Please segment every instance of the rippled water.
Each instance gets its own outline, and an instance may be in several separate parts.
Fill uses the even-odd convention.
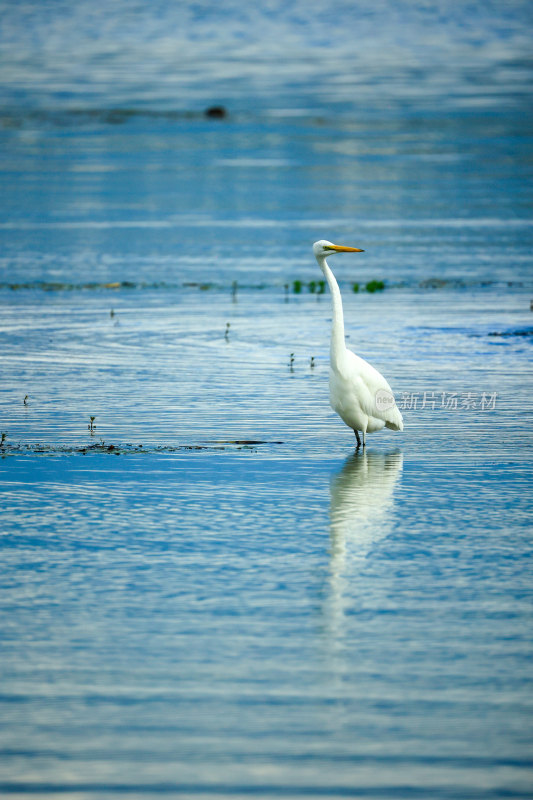
[[[224,15],[200,4],[69,3],[4,4],[2,42],[0,280],[2,508],[0,790],[4,797],[214,797],[529,798],[533,792],[531,702],[531,362],[532,358],[531,81],[527,3],[440,5],[374,3],[372,9],[335,3],[224,5]],[[405,431],[371,435],[366,453],[354,453],[353,435],[328,408],[329,304],[310,245],[320,237],[365,248],[365,254],[330,259],[343,291],[348,344],[387,375],[404,416]],[[225,119],[207,118],[203,112],[213,102],[227,106]]]

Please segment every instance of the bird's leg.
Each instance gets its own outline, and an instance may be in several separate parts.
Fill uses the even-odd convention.
[[[362,432],[363,442],[363,449],[367,448],[366,447],[365,435],[365,431]]]
[[[354,431],[357,443],[357,450],[360,448],[361,444],[361,442],[358,431],[354,429]]]

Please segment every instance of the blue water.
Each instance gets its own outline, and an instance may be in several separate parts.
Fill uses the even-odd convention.
[[[3,3],[0,51],[0,295],[1,569],[0,793],[7,798],[205,797],[524,798],[532,797],[531,363],[533,354],[531,21],[529,3],[414,3],[268,2],[257,8],[237,0],[217,6],[197,3]],[[365,453],[354,453],[353,435],[328,407],[329,303],[310,247],[319,237],[364,248],[364,254],[331,258],[343,294],[348,344],[386,374],[405,418],[405,431],[374,434]],[[204,115],[212,104],[227,108],[223,120]],[[385,282],[383,291],[366,291],[375,279]]]

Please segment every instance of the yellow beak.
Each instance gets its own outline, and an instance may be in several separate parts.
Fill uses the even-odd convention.
[[[364,252],[364,250],[357,248],[353,247],[333,245],[329,245],[328,249],[335,250],[333,251],[340,252]]]

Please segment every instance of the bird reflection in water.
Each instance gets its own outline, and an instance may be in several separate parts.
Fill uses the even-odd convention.
[[[393,494],[402,469],[403,455],[399,450],[387,453],[365,451],[357,451],[348,458],[341,470],[332,477],[330,488],[330,589],[327,607],[328,626],[331,632],[341,633],[346,609],[351,604],[354,588],[351,580],[362,571],[369,553],[375,544],[389,535],[392,528]]]

